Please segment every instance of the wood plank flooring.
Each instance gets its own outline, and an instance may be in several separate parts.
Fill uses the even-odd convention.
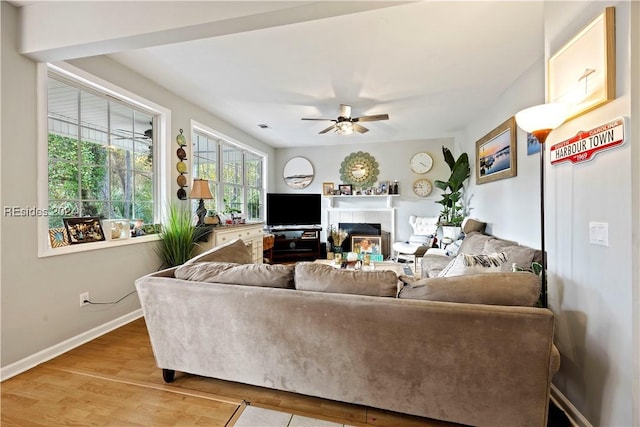
[[[0,405],[2,426],[85,426],[232,426],[246,405],[250,405],[355,426],[406,427],[450,427],[457,425],[339,402],[176,372],[176,381],[169,385],[163,382],[161,370],[156,367],[144,319],[139,319],[56,358],[2,383]]]

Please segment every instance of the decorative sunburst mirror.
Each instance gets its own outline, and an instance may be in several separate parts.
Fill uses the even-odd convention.
[[[367,153],[360,151],[349,154],[341,163],[340,172],[340,177],[342,181],[357,187],[371,187],[377,180],[379,172],[378,163],[373,156]]]

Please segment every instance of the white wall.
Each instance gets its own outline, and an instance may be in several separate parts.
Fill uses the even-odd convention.
[[[565,162],[548,168],[548,207],[549,301],[558,318],[557,327],[557,344],[563,356],[561,369],[553,381],[593,425],[633,426],[633,323],[632,304],[633,288],[638,286],[632,280],[632,249],[638,245],[631,240],[632,151],[639,144],[638,135],[628,132],[624,146],[598,154],[592,161],[576,165]],[[548,50],[553,53],[567,40],[610,5],[616,6],[616,68],[617,99],[593,111],[566,123],[549,136],[548,145],[568,139],[581,130],[588,130],[621,116],[629,117],[631,112],[630,37],[630,6],[628,2],[559,3],[551,2],[545,7],[545,37]],[[599,246],[588,243],[589,221],[606,222],[609,227],[609,247]]]
[[[396,220],[395,241],[406,240],[413,233],[408,221],[409,215],[430,216],[438,216],[441,206],[435,202],[440,199],[441,190],[435,188],[429,196],[424,198],[416,196],[411,189],[413,183],[416,179],[425,177],[431,181],[448,179],[450,171],[442,156],[442,145],[454,151],[454,138],[448,138],[402,142],[391,144],[365,144],[357,142],[358,134],[345,136],[345,144],[337,146],[306,148],[281,148],[276,150],[275,174],[275,185],[269,191],[278,192],[301,192],[322,193],[322,182],[333,182],[336,187],[341,183],[339,170],[342,162],[349,154],[360,151],[368,153],[375,158],[379,165],[379,180],[399,180],[400,196],[392,198],[396,212]],[[283,168],[287,161],[295,156],[301,156],[310,160],[314,168],[315,175],[311,184],[305,189],[295,190],[288,187],[282,178]],[[419,175],[412,172],[409,166],[409,161],[412,155],[420,151],[426,151],[431,155],[434,161],[433,167],[427,174]],[[369,199],[355,198],[347,201],[336,202],[335,207],[348,209],[353,208],[386,208],[386,199]],[[323,210],[329,206],[326,198],[323,202]]]
[[[1,362],[2,368],[139,309],[138,299],[135,295],[116,305],[79,308],[79,293],[88,291],[94,301],[115,301],[134,289],[134,279],[159,269],[161,263],[154,251],[154,243],[145,243],[38,259],[36,218],[2,217],[1,296]],[[36,109],[36,63],[18,53],[18,13],[15,7],[6,2],[1,2],[2,12],[1,90],[2,94],[1,197],[1,206],[37,206]],[[180,128],[188,130],[192,118],[269,154],[271,163],[266,166],[273,170],[273,149],[257,141],[166,90],[108,59],[99,57],[73,61],[74,65],[172,110],[169,146],[170,153],[175,153],[175,136]],[[171,196],[175,198],[177,170],[171,168]]]
[[[556,343],[562,355],[561,366],[553,381],[560,391],[593,426],[631,426],[640,424],[638,404],[638,301],[639,289],[637,268],[639,248],[638,235],[640,228],[637,217],[632,221],[631,199],[634,194],[637,208],[640,186],[637,172],[632,182],[632,171],[638,167],[640,149],[638,115],[631,115],[631,81],[638,85],[638,45],[632,52],[630,44],[630,23],[633,18],[636,28],[640,22],[638,5],[634,5],[635,15],[631,16],[629,2],[546,2],[545,7],[545,53],[548,57],[609,5],[616,6],[617,100],[568,122],[551,133],[547,141],[547,147],[620,116],[631,117],[625,145],[600,154],[590,162],[576,165],[565,162],[551,167],[546,156],[546,248],[548,252],[549,303],[556,316]],[[488,232],[539,248],[539,157],[526,155],[526,134],[519,130],[518,135],[518,177],[470,187],[476,206],[474,216],[489,222]],[[475,142],[520,109],[545,102],[545,63],[542,59],[498,100],[494,100],[484,116],[480,117],[466,128],[466,139],[460,144],[470,155],[475,152]],[[588,243],[588,221],[609,223],[609,247],[597,246]],[[633,76],[630,71],[630,55],[634,56],[636,64]],[[636,87],[635,96],[636,113],[638,91]]]
[[[542,41],[540,47],[540,60],[498,99],[492,101],[485,115],[479,117],[465,129],[465,137],[461,144],[461,148],[468,153],[472,164],[472,175],[467,193],[471,198],[473,208],[472,216],[488,223],[486,232],[504,238],[517,241],[521,244],[540,248],[540,188],[539,179],[540,161],[539,155],[527,155],[526,133],[518,128],[516,145],[517,161],[517,177],[476,185],[476,142],[523,108],[544,102],[544,75]]]

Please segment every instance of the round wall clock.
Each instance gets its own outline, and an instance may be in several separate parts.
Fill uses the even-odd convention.
[[[421,197],[425,197],[429,195],[432,191],[432,186],[431,182],[427,179],[422,178],[415,181],[413,185],[413,190],[415,194]]]
[[[428,172],[432,168],[433,164],[433,159],[428,153],[424,152],[418,152],[411,157],[410,162],[410,166],[412,171],[419,174],[423,174]]]

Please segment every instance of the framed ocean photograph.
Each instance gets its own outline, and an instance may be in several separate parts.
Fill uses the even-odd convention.
[[[516,176],[517,172],[516,129],[515,117],[512,116],[500,125],[476,142],[476,184],[482,184]]]

